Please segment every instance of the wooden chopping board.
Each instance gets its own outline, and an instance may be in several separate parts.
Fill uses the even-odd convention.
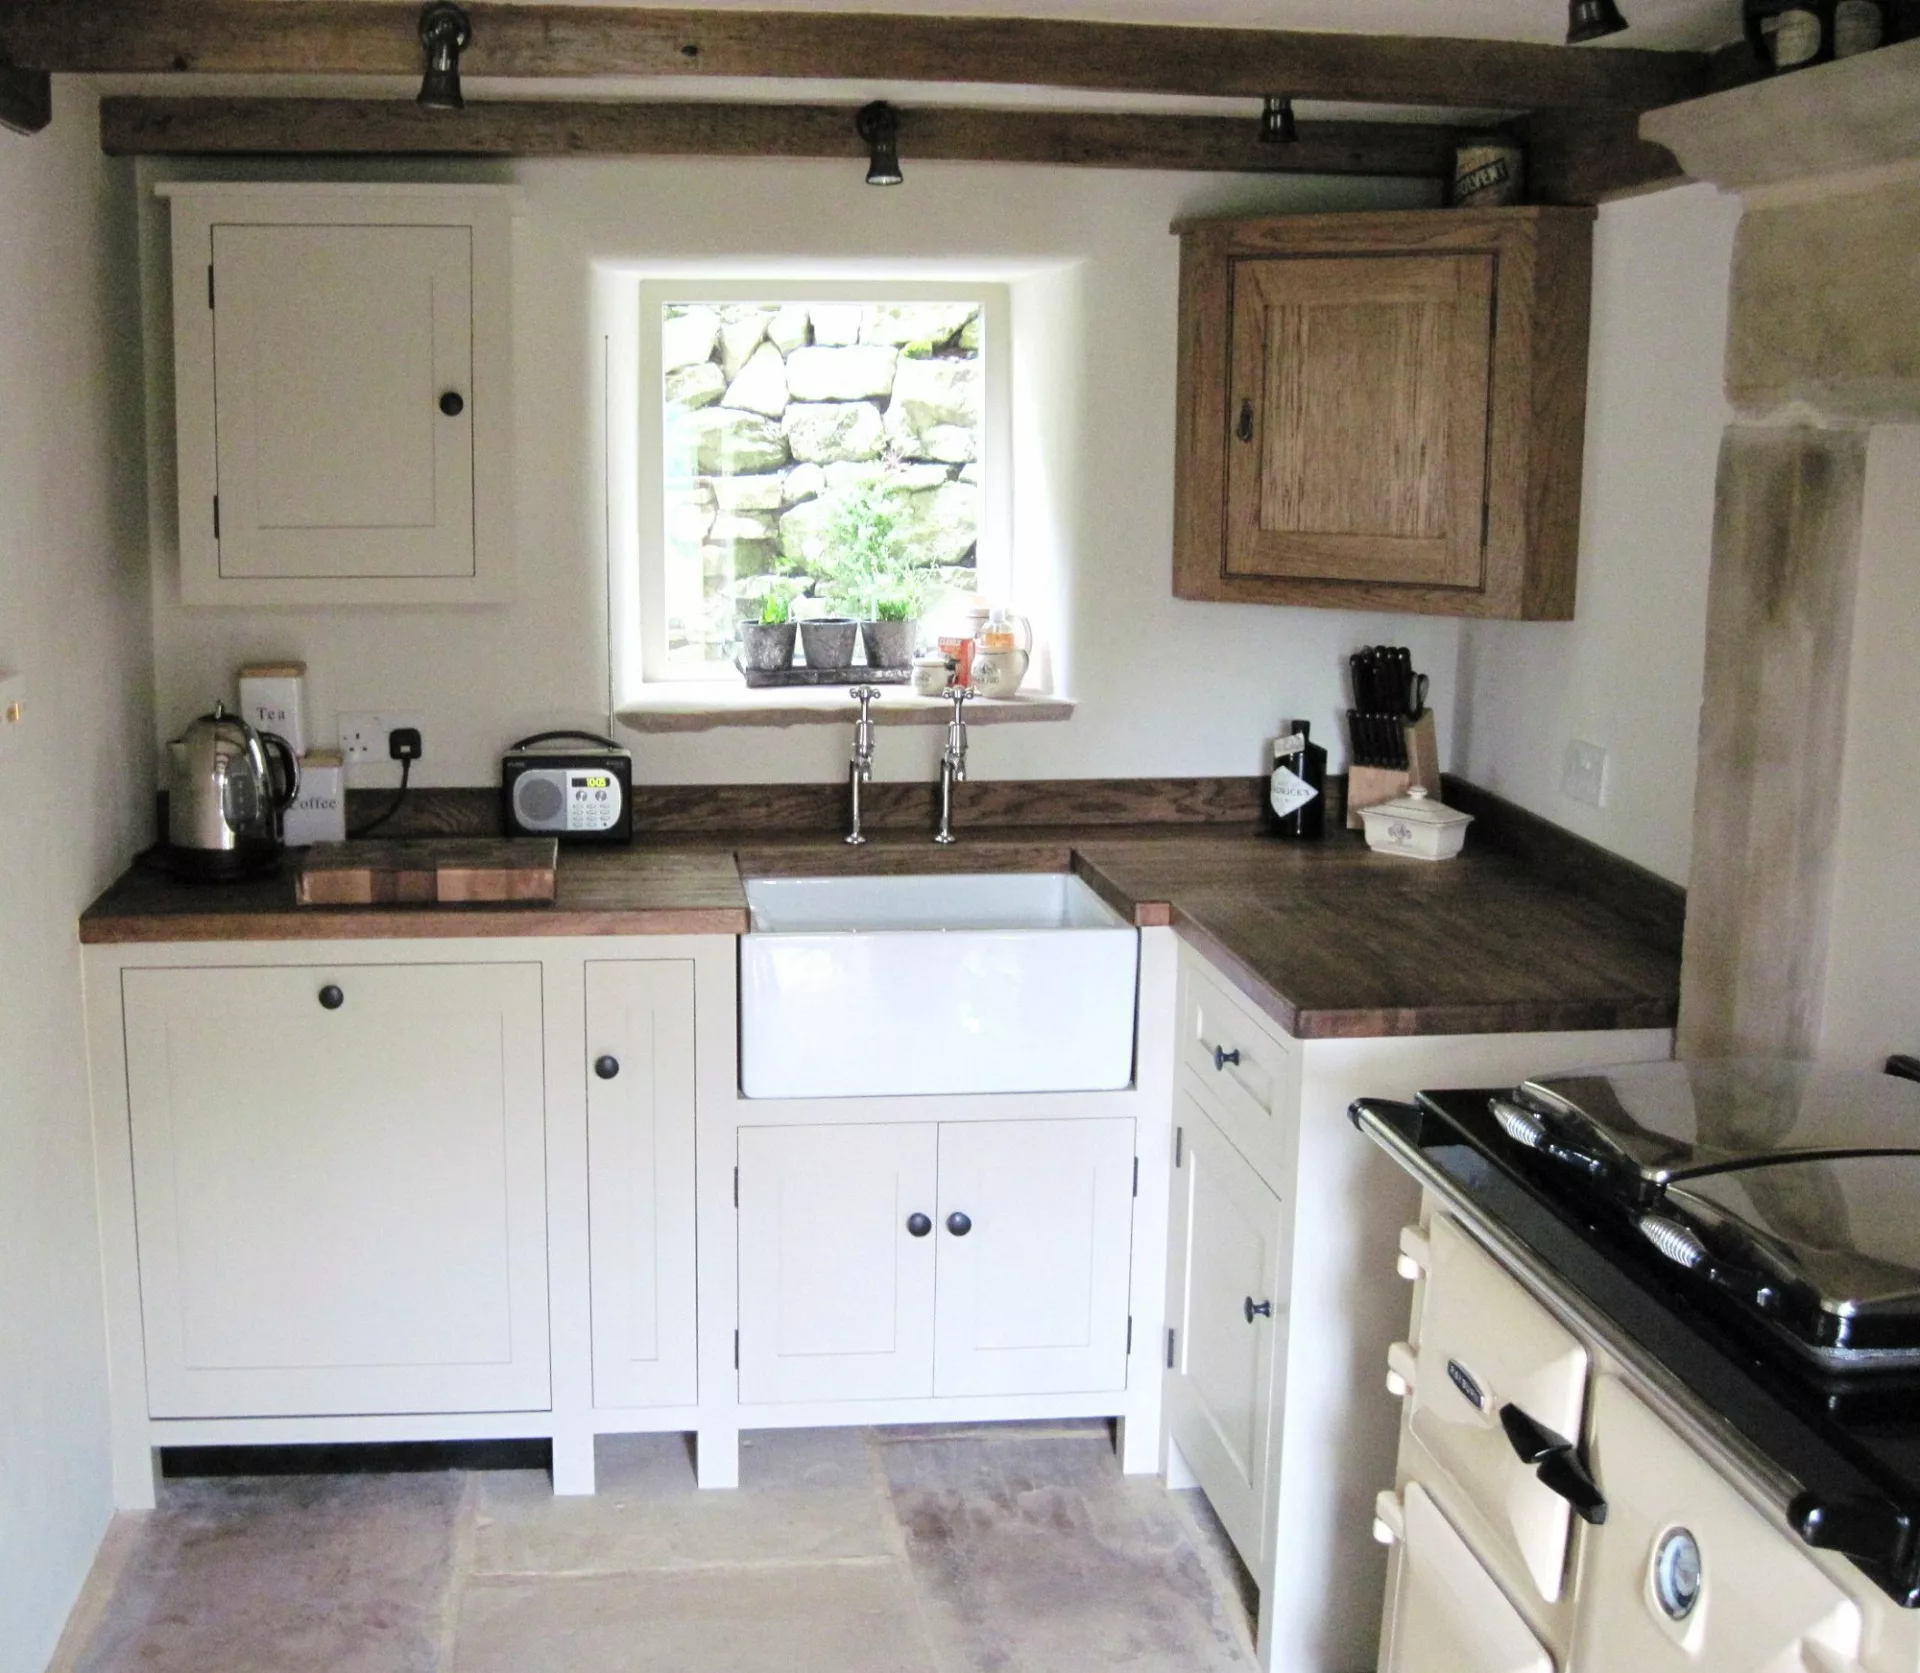
[[[303,906],[488,903],[551,903],[555,897],[558,840],[551,838],[463,838],[402,841],[320,842],[307,850],[296,880],[296,901]]]

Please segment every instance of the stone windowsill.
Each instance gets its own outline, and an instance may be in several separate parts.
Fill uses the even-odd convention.
[[[630,730],[649,733],[701,731],[719,727],[779,727],[814,724],[849,724],[858,718],[858,704],[848,696],[848,686],[750,689],[736,682],[663,682],[651,685],[617,709],[617,721]],[[1007,699],[974,698],[966,704],[965,717],[969,725],[1065,721],[1072,717],[1076,703],[1069,698],[1023,693]],[[947,699],[920,697],[904,686],[888,686],[872,706],[872,720],[881,725],[942,725],[950,718],[951,704]]]

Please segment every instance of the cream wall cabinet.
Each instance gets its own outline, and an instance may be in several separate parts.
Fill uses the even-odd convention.
[[[549,1405],[540,966],[532,964],[404,967],[331,964],[271,968],[134,970],[124,977],[125,1027],[149,1414],[166,1418],[543,1409]]]
[[[694,1208],[696,1069],[694,1050],[695,966],[691,960],[590,962],[585,970],[587,1116],[594,1404],[600,1408],[690,1406],[697,1400],[697,1339]]]
[[[739,1136],[739,1390],[742,1404],[1053,1394],[1123,1390],[1127,1380],[1134,1148],[1131,1118],[949,1122],[904,1122],[741,1129]]]
[[[182,587],[188,603],[481,603],[506,597],[513,543],[510,247],[512,194],[507,188],[166,185],[172,203],[174,336]]]

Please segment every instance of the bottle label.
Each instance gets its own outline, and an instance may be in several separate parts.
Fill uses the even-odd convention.
[[[1822,25],[1818,13],[1810,9],[1795,8],[1781,12],[1772,36],[1774,62],[1778,68],[1791,68],[1812,60],[1819,55],[1822,36]]]
[[[1882,42],[1884,31],[1882,11],[1876,0],[1839,0],[1834,15],[1834,50],[1836,57],[1846,57],[1877,48]]]
[[[1275,814],[1283,818],[1297,811],[1313,800],[1320,793],[1285,766],[1277,766],[1272,773],[1270,787],[1270,802]]]

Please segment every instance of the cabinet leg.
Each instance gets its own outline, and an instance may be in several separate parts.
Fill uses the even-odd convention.
[[[156,1508],[161,1471],[161,1455],[159,1449],[131,1441],[116,1446],[113,1464],[113,1493],[114,1509],[122,1511],[146,1511]]]
[[[596,1489],[595,1436],[591,1430],[571,1429],[554,1435],[552,1442],[551,1479],[555,1496],[593,1496]]]
[[[739,1483],[739,1431],[734,1429],[701,1428],[695,1434],[695,1461],[698,1488],[705,1490],[738,1488]]]
[[[1123,1474],[1148,1475],[1157,1474],[1159,1470],[1159,1426],[1123,1416],[1117,1420],[1116,1448]]]
[[[1164,1474],[1165,1484],[1169,1491],[1178,1491],[1196,1488],[1200,1485],[1177,1442],[1169,1435],[1166,1444],[1166,1465]]]

